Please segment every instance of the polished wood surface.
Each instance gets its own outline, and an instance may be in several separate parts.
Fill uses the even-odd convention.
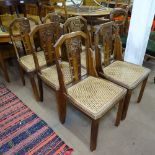
[[[95,17],[109,15],[110,13],[113,9],[111,8],[105,8],[103,9],[97,6],[82,6],[81,8],[77,8],[68,6],[66,7],[67,11],[67,15],[72,16],[80,16],[91,17],[91,16]],[[57,12],[61,14],[64,14],[64,11],[60,9],[56,9],[56,13]]]

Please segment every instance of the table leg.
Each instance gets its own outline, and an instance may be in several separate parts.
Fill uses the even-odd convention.
[[[2,56],[0,51],[0,64],[2,68],[3,73],[6,81],[9,82],[10,82],[10,81],[7,69],[5,62],[5,61]]]

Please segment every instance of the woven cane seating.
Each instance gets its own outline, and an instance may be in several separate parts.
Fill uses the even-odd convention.
[[[27,55],[20,58],[19,61],[20,65],[28,72],[32,72],[35,71],[35,65],[34,61],[33,56],[32,54],[28,55]],[[37,54],[39,65],[40,66],[42,67],[46,65],[46,62],[44,54],[41,50],[40,52],[37,52]]]
[[[56,20],[54,21],[53,19],[53,22],[40,25],[36,26],[30,34],[30,39],[33,51],[34,58],[35,62],[35,66],[37,71],[37,75],[39,87],[39,92],[40,96],[39,100],[42,101],[43,101],[43,83],[50,87],[56,94],[56,98],[59,91],[59,85],[57,72],[55,62],[54,45],[55,43],[63,33],[63,29],[60,27],[60,23]],[[36,34],[40,34],[39,35],[38,39],[40,40],[40,46],[43,51],[43,54],[45,57],[46,64],[42,69],[39,64],[39,59],[37,56],[37,49],[36,49],[34,37]],[[66,83],[70,82],[70,80],[68,77],[69,72],[70,72],[68,63],[64,61],[63,65],[62,65],[66,74]]]
[[[59,90],[59,82],[57,72],[56,65],[54,65],[52,66],[41,70],[40,78],[41,76],[41,78],[44,82],[57,90]],[[72,81],[71,76],[70,70],[69,67],[69,63],[67,62],[62,62],[62,66],[64,74],[65,84],[68,84]],[[82,73],[82,75],[85,75],[86,74],[86,70],[82,68],[81,67]]]
[[[108,66],[103,69],[105,77],[111,80],[116,82],[118,84],[122,84],[120,85],[126,88],[131,89],[132,89],[136,86],[147,77],[150,71],[150,70],[144,67],[126,62],[120,61],[115,61],[115,62]]]
[[[137,87],[141,82],[143,84],[142,85],[140,93],[137,101],[138,103],[141,101],[145,87],[150,70],[144,67],[133,64],[127,62],[123,62],[122,51],[122,46],[120,36],[119,38],[118,27],[113,23],[115,22],[108,22],[110,23],[102,24],[100,27],[96,32],[95,35],[95,42],[96,48],[95,46],[96,60],[96,67],[98,74],[102,77],[103,77],[124,87],[128,90],[127,92],[122,118],[123,120],[126,117],[129,104],[132,92],[133,89]],[[116,61],[114,61],[111,65],[110,62],[110,57],[111,53],[114,53],[114,57]],[[102,45],[100,42],[100,47],[101,45],[105,48],[100,48],[98,47],[99,43],[99,39],[97,38],[103,38],[102,41]],[[103,59],[104,61],[107,66],[105,67],[103,66],[102,61]],[[102,58],[102,52],[104,52],[104,58]],[[102,49],[104,50],[99,50]]]
[[[91,151],[96,150],[97,141],[97,137],[99,121],[101,117],[118,103],[120,103],[116,122],[115,126],[118,126],[120,122],[122,112],[123,104],[123,100],[126,93],[126,89],[106,80],[100,78],[99,79],[94,66],[93,50],[89,49],[89,44],[88,35],[81,31],[74,32],[61,36],[55,45],[56,58],[56,62],[59,82],[60,88],[58,104],[59,109],[60,113],[60,119],[61,123],[65,123],[66,111],[66,100],[73,104],[76,108],[82,112],[92,120],[91,133],[91,138],[90,147]],[[66,79],[65,73],[62,66],[63,62],[61,60],[61,53],[65,44],[66,47],[67,55],[69,66],[70,66],[71,80],[70,85],[66,84]],[[81,72],[81,59],[82,41],[85,46],[86,61],[85,59],[86,65],[86,74],[83,76]]]
[[[31,18],[27,18],[21,17],[23,18],[16,18],[10,25],[10,34],[14,47],[16,54],[17,59],[19,64],[20,74],[20,75],[23,85],[25,85],[24,72],[28,73],[32,87],[34,95],[37,101],[38,99],[39,101],[39,97],[36,84],[35,81],[34,75],[36,70],[35,68],[34,61],[32,53],[32,50],[30,42],[29,34],[33,28],[33,27],[30,26],[32,25],[36,26],[38,23],[37,21]],[[40,67],[42,67],[45,65],[46,65],[45,57],[43,54],[43,52],[39,51],[37,54],[39,61]],[[17,33],[15,30],[14,32],[14,28],[15,26],[19,34],[19,36],[18,38],[16,37]],[[37,38],[37,36],[34,37]]]
[[[119,100],[124,95],[125,95],[126,90],[121,87],[118,86],[111,82],[93,77],[91,76],[88,77],[77,84],[66,90],[70,98],[74,101],[73,104],[80,109],[89,116],[95,120],[101,117]]]

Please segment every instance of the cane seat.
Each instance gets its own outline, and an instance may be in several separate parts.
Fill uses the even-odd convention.
[[[35,71],[35,65],[33,57],[33,55],[31,54],[27,55],[26,55],[20,58],[19,61],[20,65],[28,72],[32,72]],[[44,54],[41,50],[40,52],[37,52],[38,62],[39,62],[39,66],[42,67],[46,65],[46,62]]]
[[[126,62],[120,61],[116,61],[111,64],[103,69],[104,73],[104,76],[109,79],[122,86],[128,89],[132,89],[136,87],[141,81],[147,77],[150,71],[150,70],[144,67]]]
[[[126,91],[127,90],[109,81],[89,76],[89,77],[80,82],[75,85],[71,87],[67,90],[68,94],[73,102],[74,100],[73,104],[79,108],[89,116],[93,118],[93,119],[97,119],[103,116],[108,110],[112,108],[114,104],[120,100],[123,95],[125,95]]]
[[[57,90],[59,90],[59,83],[58,78],[56,65],[52,65],[54,66],[51,66],[47,68],[41,70],[41,72],[40,76],[43,81],[52,87],[53,87]],[[62,62],[61,66],[62,65],[63,72],[64,74],[65,84],[69,84],[72,81],[71,76],[69,65],[69,63],[67,62]],[[83,68],[81,69],[82,75],[82,76],[86,74],[86,70]]]

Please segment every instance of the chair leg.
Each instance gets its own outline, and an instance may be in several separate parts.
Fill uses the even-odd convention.
[[[124,97],[119,103],[117,114],[116,121],[115,122],[115,126],[119,126],[122,116],[123,109],[124,105]]]
[[[59,119],[62,124],[66,123],[65,122],[66,116],[66,105],[67,107],[66,102],[66,98],[62,91],[58,90],[60,91],[56,91],[56,96],[58,109]]]
[[[148,76],[143,82],[141,88],[140,93],[138,97],[137,103],[140,103],[144,92],[145,88],[148,78]]]
[[[90,150],[93,151],[96,149],[97,143],[98,130],[99,126],[99,118],[98,120],[94,120],[92,119],[91,129],[91,133],[90,144]]]
[[[23,86],[25,86],[25,80],[24,75],[24,71],[20,65],[19,64],[19,69],[20,75],[22,82]]]
[[[0,59],[1,63],[0,61],[1,64],[3,73],[6,81],[9,82],[10,82],[10,81],[7,68],[5,61],[2,59],[4,58]]]
[[[130,101],[132,93],[132,90],[127,90],[127,93],[125,99],[123,110],[122,116],[122,120],[125,120],[127,113]]]
[[[35,74],[31,73],[30,73],[29,77],[30,75],[30,80],[33,92],[36,100],[39,101],[39,95],[37,87],[35,80],[34,75]]]
[[[155,76],[154,78],[154,84],[155,82]]]
[[[39,96],[40,100],[41,101],[43,102],[43,86],[41,78],[37,75],[38,80],[39,92],[40,98]]]

